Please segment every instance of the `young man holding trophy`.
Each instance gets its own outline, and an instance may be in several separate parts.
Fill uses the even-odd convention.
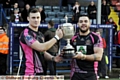
[[[103,51],[103,47],[102,38],[98,35],[93,32],[90,32],[90,21],[88,17],[86,16],[81,16],[78,21],[79,33],[72,37],[72,44],[75,49],[75,50],[77,54],[78,55],[76,55],[72,58],[74,58],[72,61],[72,68],[71,66],[72,70],[71,68],[72,71],[71,76],[71,80],[97,80],[97,77],[94,69],[95,69],[97,65],[95,63],[96,61],[100,61],[102,57]]]
[[[98,35],[95,33],[90,31],[90,21],[88,17],[86,16],[81,16],[80,18],[79,16],[78,25],[79,31],[75,36],[73,32],[74,32],[73,28],[70,27],[69,26],[72,26],[70,24],[68,25],[68,23],[63,24],[63,30],[64,36],[63,38],[67,39],[67,44],[63,49],[63,57],[67,58],[72,58],[71,69],[71,80],[97,80],[96,71],[97,73],[96,69],[97,71],[97,65],[96,61],[100,61],[102,57],[103,51],[103,47],[102,38]],[[69,27],[70,28],[66,29],[64,28],[67,28],[64,26],[67,26]],[[70,43],[70,38],[71,40],[71,46]],[[71,35],[72,39],[70,37]],[[69,54],[69,57],[68,56]],[[72,56],[74,57],[71,57]]]
[[[22,58],[22,62],[23,66],[21,66],[20,73],[22,75],[44,75],[46,74],[46,70],[45,59],[57,62],[60,62],[62,59],[59,55],[55,56],[50,55],[48,52],[45,52],[49,49],[60,39],[63,37],[63,34],[61,29],[57,29],[55,33],[55,36],[53,38],[46,42],[44,42],[44,38],[43,34],[39,31],[38,30],[40,24],[41,18],[39,11],[37,8],[32,8],[34,9],[31,9],[29,13],[27,18],[29,22],[29,26],[23,30],[21,34],[19,39],[21,48],[22,50],[23,55]]]

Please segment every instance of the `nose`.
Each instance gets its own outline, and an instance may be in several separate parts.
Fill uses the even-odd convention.
[[[85,20],[84,22],[83,20],[82,24],[86,24]]]
[[[36,19],[35,17],[35,21],[38,21],[37,17]]]

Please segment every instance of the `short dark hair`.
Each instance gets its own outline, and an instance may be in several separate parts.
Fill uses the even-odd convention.
[[[89,20],[89,16],[87,15],[82,15],[80,16],[79,17],[79,18],[82,17],[88,17]],[[78,19],[78,20],[79,20],[80,19]]]
[[[47,23],[52,27],[54,26],[54,22],[51,20]]]
[[[87,16],[85,17],[90,17],[86,14],[82,14],[80,17]]]
[[[29,17],[30,13],[35,13],[39,12],[38,8],[31,8],[29,11],[28,15]]]

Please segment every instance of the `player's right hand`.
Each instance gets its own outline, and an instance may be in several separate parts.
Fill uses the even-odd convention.
[[[60,40],[63,36],[63,33],[61,29],[58,28],[56,31],[56,35],[59,36]]]

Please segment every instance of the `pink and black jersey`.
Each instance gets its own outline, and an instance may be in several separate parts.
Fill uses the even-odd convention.
[[[20,74],[23,75],[34,75],[38,73],[45,74],[46,69],[44,55],[42,52],[39,52],[31,48],[30,45],[31,45],[37,40],[41,43],[45,42],[44,41],[43,34],[40,32],[36,32],[32,30],[29,28],[25,28],[23,32],[21,34],[19,39],[21,48],[22,48],[23,53],[22,64],[20,71]]]
[[[87,55],[94,54],[94,49],[93,51],[94,47],[99,47],[103,48],[102,38],[100,36],[93,32],[92,32],[90,33],[86,36],[82,36],[78,34],[76,34],[73,38],[72,36],[71,43],[73,47],[74,47],[76,51],[80,51],[84,54]],[[72,73],[71,75],[75,72],[82,73],[86,73],[93,72],[94,74],[95,70],[95,62],[94,61],[90,61],[78,59],[73,59],[72,62],[72,71],[71,69]]]

